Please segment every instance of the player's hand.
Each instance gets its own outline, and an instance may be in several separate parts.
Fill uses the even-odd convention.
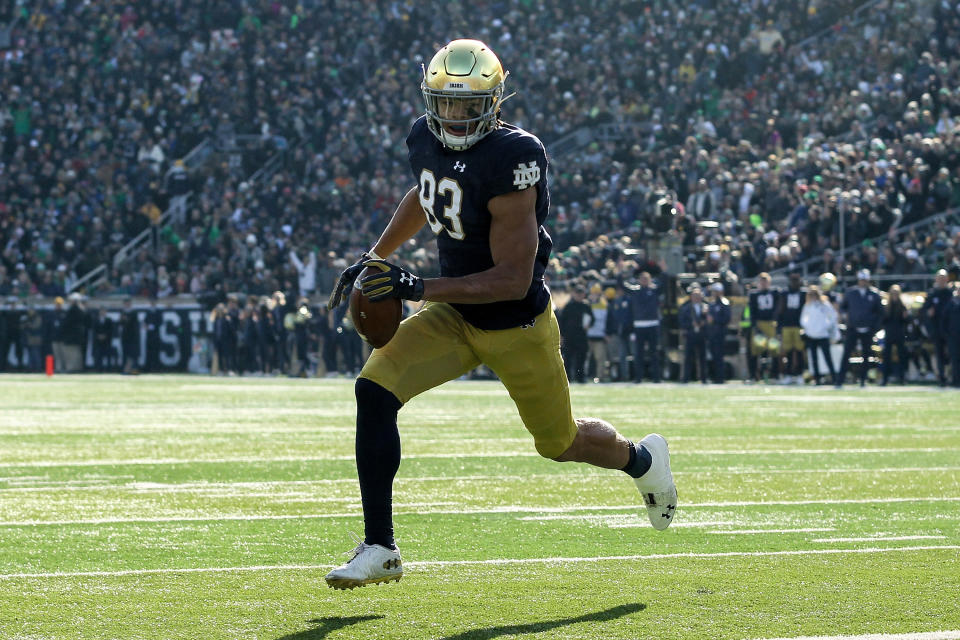
[[[366,260],[362,266],[367,267],[381,271],[381,273],[367,276],[359,283],[364,295],[374,302],[392,298],[397,298],[415,301],[422,300],[424,291],[423,279],[391,263],[381,260]]]
[[[353,287],[355,281],[364,268],[364,263],[370,259],[369,253],[364,252],[356,263],[346,268],[341,274],[328,300],[327,306],[328,310],[332,310],[341,304],[348,297],[344,294]]]

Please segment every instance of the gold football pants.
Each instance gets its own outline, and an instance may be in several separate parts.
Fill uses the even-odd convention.
[[[550,304],[531,326],[500,330],[481,330],[469,324],[449,304],[432,302],[401,323],[395,335],[387,345],[373,351],[359,375],[391,391],[403,404],[420,393],[462,376],[482,363],[498,376],[516,405],[524,425],[534,438],[536,449],[543,457],[554,458],[565,452],[573,442],[577,429],[571,408],[568,383],[561,356],[559,326]]]

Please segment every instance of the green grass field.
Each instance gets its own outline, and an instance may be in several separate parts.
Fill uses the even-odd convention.
[[[751,639],[946,631],[933,637],[960,638],[960,394],[927,388],[807,389],[753,386],[577,386],[573,391],[575,412],[607,418],[633,439],[656,429],[668,438],[681,501],[673,527],[662,533],[649,527],[632,484],[624,474],[539,459],[503,388],[492,382],[454,382],[412,401],[401,413],[404,460],[395,486],[396,528],[407,571],[402,582],[344,592],[328,590],[322,578],[353,546],[349,533],[363,531],[353,462],[353,381],[144,376],[0,377],[0,638],[175,638],[198,639],[442,638]]]

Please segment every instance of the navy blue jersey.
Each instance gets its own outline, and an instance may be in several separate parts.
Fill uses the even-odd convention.
[[[778,327],[799,327],[802,308],[805,304],[807,292],[803,288],[795,290],[788,289],[780,293],[780,303],[781,307],[778,319]]]
[[[756,290],[749,293],[749,305],[751,322],[754,324],[758,321],[774,321],[776,317],[779,294],[777,289],[771,288],[765,291]]]
[[[446,149],[427,128],[425,117],[420,117],[414,124],[407,138],[408,154],[414,178],[417,182],[420,202],[430,227],[437,236],[441,277],[459,277],[487,270],[494,266],[489,243],[491,219],[487,204],[493,197],[532,187],[537,189],[536,212],[539,240],[532,281],[524,299],[481,304],[451,304],[468,323],[485,330],[513,328],[529,323],[545,309],[549,301],[549,292],[543,280],[553,242],[543,225],[549,213],[548,164],[544,147],[536,137],[515,126],[504,123],[468,149],[459,152]]]

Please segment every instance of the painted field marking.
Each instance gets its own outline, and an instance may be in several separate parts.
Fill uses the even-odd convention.
[[[738,552],[653,554],[639,555],[580,557],[561,557],[506,559],[435,561],[407,562],[406,566],[412,568],[442,568],[456,566],[487,566],[591,563],[611,561],[621,562],[626,561],[676,559],[706,559],[740,557],[761,557],[887,553],[898,552],[960,550],[960,545],[936,545],[901,547],[853,549],[829,549]],[[224,567],[140,569],[109,571],[14,573],[0,575],[0,580],[36,578],[96,577],[191,573],[226,573],[287,570],[325,570],[337,566],[332,564],[311,565],[264,565],[241,567]]]
[[[121,517],[109,518],[65,520],[0,521],[0,527],[59,525],[89,525],[131,523],[192,522],[244,521],[271,520],[357,518],[360,510],[358,506],[355,512],[307,514],[243,514],[208,516]],[[487,515],[529,513],[538,514],[559,514],[585,512],[589,516],[591,511],[638,511],[639,504],[623,505],[595,505],[572,507],[537,507],[517,505],[509,505],[497,507],[465,509],[461,508],[403,511],[395,511],[396,516],[421,515]],[[947,497],[913,497],[908,500],[899,498],[810,500],[802,501],[759,501],[680,503],[681,511],[685,509],[751,506],[749,507],[815,505],[916,503],[914,502],[960,502],[960,496]]]
[[[861,537],[815,538],[810,542],[823,543],[860,542],[895,541],[926,540],[933,540],[946,539],[946,536],[940,535],[910,535],[906,536],[885,536]]]
[[[747,535],[756,534],[779,533],[808,533],[834,531],[834,528],[830,527],[826,528],[795,528],[773,529],[756,529],[728,530],[708,531],[707,534],[718,535]]]
[[[854,635],[810,636],[770,639],[773,640],[960,640],[960,631],[955,630],[953,631],[944,631],[913,633],[893,634],[882,633],[878,634]]]
[[[243,456],[228,458],[179,458],[72,460],[59,461],[53,460],[10,462],[0,463],[0,468],[39,468],[62,467],[177,465],[198,464],[250,463],[263,464],[282,462],[332,462],[355,461],[355,455],[322,457],[310,456],[255,457]],[[929,447],[907,448],[889,447],[891,448],[825,449],[757,449],[674,451],[672,455],[679,456],[728,455],[732,456],[753,455],[799,455],[881,454],[928,453],[959,452],[960,448],[952,447]],[[403,459],[445,459],[526,458],[541,457],[534,451],[502,451],[483,453],[438,453],[405,455]]]
[[[0,492],[89,491],[99,491],[106,490],[167,493],[207,492],[214,489],[241,488],[267,489],[279,487],[342,484],[356,485],[358,481],[355,477],[300,480],[166,483],[137,481],[120,483],[111,480],[133,479],[130,475],[102,476],[100,480],[76,480],[54,481],[46,480],[41,476],[22,476],[0,477],[0,483],[5,482],[14,485],[41,485],[37,486],[16,486],[0,487]],[[673,471],[673,475],[687,477],[706,475],[731,474],[740,476],[749,475],[849,474],[936,473],[960,471],[958,466],[932,467],[827,468],[823,469],[736,469],[720,468],[708,470],[682,471]],[[435,476],[398,476],[395,482],[404,483],[465,481],[527,481],[537,479],[547,479],[582,482],[587,481],[610,481],[611,475],[601,472],[576,474],[554,473],[526,474],[486,474]],[[232,495],[246,495],[240,491]]]

